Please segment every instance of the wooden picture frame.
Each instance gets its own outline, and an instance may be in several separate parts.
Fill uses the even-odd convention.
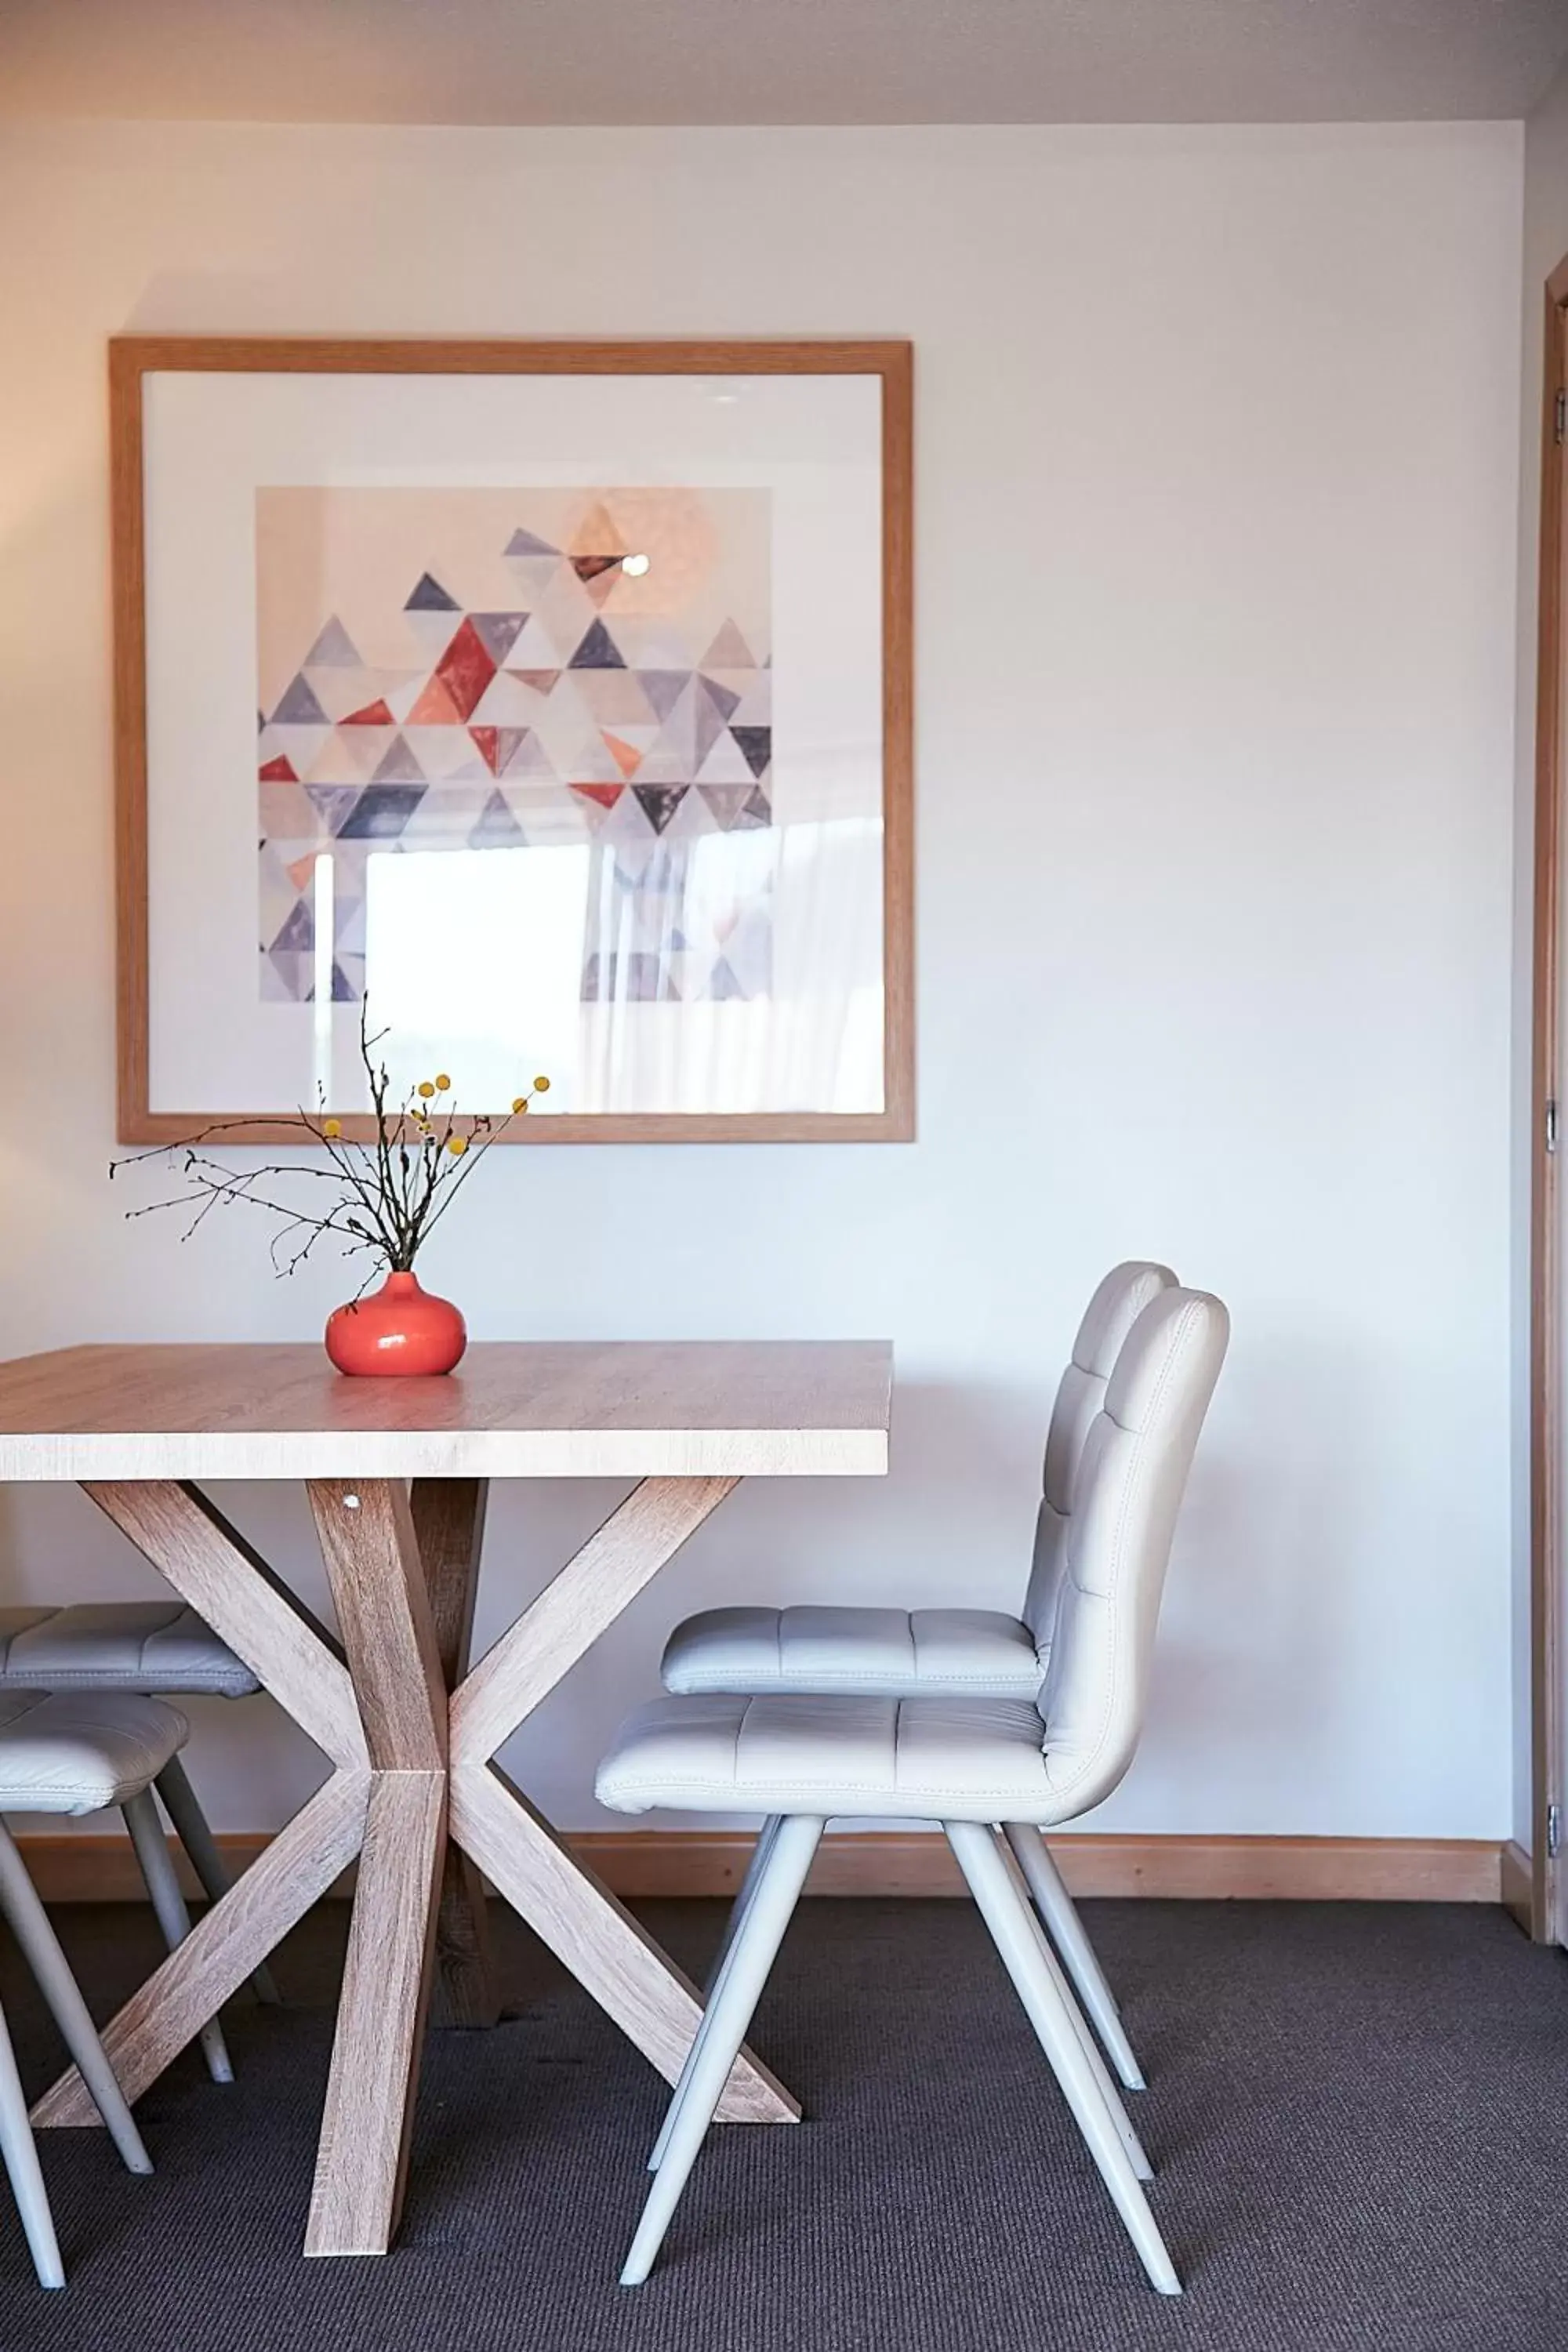
[[[878,1108],[563,1113],[518,1122],[504,1139],[530,1143],[907,1141],[915,1135],[912,857],[912,351],[907,341],[590,341],[249,339],[153,335],[113,338],[109,350],[112,538],[118,958],[118,1138],[128,1144],[176,1142],[219,1118],[245,1120],[243,1141],[272,1142],[290,1133],[279,1108],[251,1114],[241,1103],[219,1111],[154,1106],[153,1096],[149,830],[146,381],[159,375],[287,376],[874,377],[880,390],[882,1108]],[[344,1116],[349,1137],[374,1132],[369,1116]]]
[[[1564,1769],[1564,1710],[1561,1695],[1564,1644],[1562,1316],[1561,1306],[1563,1188],[1559,1172],[1562,1078],[1563,811],[1568,711],[1564,699],[1568,607],[1568,263],[1566,257],[1552,272],[1544,289],[1532,895],[1532,1034],[1531,1109],[1530,1504],[1531,1660],[1531,1850],[1505,1847],[1505,1900],[1537,1941],[1563,1941],[1562,1859],[1557,1848]]]

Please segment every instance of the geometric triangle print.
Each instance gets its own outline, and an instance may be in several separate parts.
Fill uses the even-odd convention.
[[[467,732],[483,758],[490,774],[499,776],[507,767],[528,731],[524,729],[490,726],[470,726]]]
[[[403,607],[407,612],[428,611],[456,612],[460,609],[457,603],[429,572],[422,574]]]
[[[624,774],[628,778],[635,774],[641,761],[646,746],[634,745],[606,729],[603,735],[604,742]]]
[[[624,668],[626,664],[602,620],[594,620],[572,656],[569,666],[574,668]]]
[[[477,850],[520,846],[526,840],[523,829],[500,793],[497,791],[491,793],[468,837],[469,845]]]
[[[372,783],[362,791],[338,837],[344,841],[395,838],[403,833],[427,790],[424,784]]]
[[[706,784],[752,784],[755,772],[732,734],[725,730],[699,768],[697,781]]]
[[[500,759],[497,772],[505,775],[509,782],[532,781],[556,781],[556,771],[546,748],[534,729],[512,730],[497,730],[498,736],[511,738],[511,748]]]
[[[271,715],[270,724],[309,725],[327,722],[327,716],[307,680],[297,674]]]
[[[425,772],[415,757],[405,738],[400,733],[374,771],[373,781],[377,783],[397,782],[426,782]]]
[[[510,671],[497,671],[469,716],[468,725],[525,726],[532,723],[540,712],[540,693]]]
[[[323,828],[334,835],[350,813],[359,795],[359,787],[350,784],[306,784],[307,796],[317,811]]]
[[[707,804],[720,831],[728,833],[734,827],[751,794],[751,785],[741,783],[713,784],[702,783],[696,789]]]
[[[637,800],[656,834],[662,833],[675,815],[684,797],[684,787],[645,787],[632,786]]]
[[[584,561],[597,567],[602,563],[616,563],[629,551],[628,544],[615,525],[604,505],[597,502],[590,510],[572,538],[568,552],[575,560],[574,567],[584,578],[583,564]]]
[[[504,662],[529,616],[526,613],[476,613],[469,615],[470,623],[493,663],[498,666]]]
[[[464,715],[439,673],[430,678],[408,713],[407,724],[416,727],[458,726]]]
[[[754,777],[762,775],[771,761],[772,726],[752,726],[734,725],[731,730],[732,738],[742,752]]]
[[[531,611],[536,607],[540,598],[548,592],[561,569],[563,559],[558,554],[549,552],[540,555],[513,556],[510,559],[508,567],[522,600]]]
[[[605,815],[614,809],[626,789],[624,784],[582,782],[573,784],[570,788],[590,819],[593,828],[596,830]]]
[[[740,705],[741,696],[711,677],[704,676],[701,681],[703,690],[722,719],[729,721]]]
[[[315,667],[360,667],[360,656],[335,614],[328,621],[301,665],[301,668]]]
[[[468,719],[494,675],[498,665],[470,617],[463,622],[446,648],[434,675],[449,696],[461,719]]]
[[[700,667],[704,669],[721,668],[754,669],[757,666],[755,658],[733,621],[727,619],[701,659]]]
[[[683,692],[691,684],[692,673],[689,670],[665,669],[639,669],[636,675],[648,702],[658,718],[667,719]]]
[[[691,707],[698,774],[705,773],[709,755],[726,732],[721,703],[707,679],[694,680]],[[712,781],[728,781],[728,775],[715,772]]]

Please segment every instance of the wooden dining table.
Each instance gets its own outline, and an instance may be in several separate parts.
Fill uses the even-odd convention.
[[[364,2255],[386,2251],[401,2212],[420,2061],[433,1992],[447,2021],[483,2028],[499,2014],[485,1930],[484,1880],[507,1900],[667,2080],[677,2078],[700,2011],[695,1988],[493,1760],[500,1747],[742,1477],[878,1475],[887,1470],[892,1351],[879,1341],[478,1344],[446,1378],[343,1379],[313,1345],[87,1345],[0,1363],[0,1480],[75,1482],[234,1650],[331,1764],[325,1782],[104,2029],[103,2042],[129,2097],[143,2093],[356,1857],[352,1917],[305,2240],[309,2255]],[[609,1517],[473,1666],[468,1653],[489,1480],[591,1477],[636,1483]],[[298,1480],[306,1486],[338,1620],[327,1629],[203,1489],[210,1482]],[[731,2122],[793,2122],[799,2106],[758,2058],[742,2049],[719,2113]],[[74,2068],[37,2101],[36,2126],[90,2126],[100,2119]]]

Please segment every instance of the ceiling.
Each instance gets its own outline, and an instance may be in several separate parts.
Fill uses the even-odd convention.
[[[1255,121],[1515,118],[1530,111],[1568,51],[1568,0],[0,0],[0,114],[481,124],[659,124]]]

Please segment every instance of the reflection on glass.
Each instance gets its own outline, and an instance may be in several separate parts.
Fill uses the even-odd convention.
[[[388,1032],[382,1048],[398,1090],[426,1076],[437,1062],[451,1069],[462,1108],[503,1111],[536,1070],[547,1073],[563,1094],[578,1058],[579,982],[583,963],[589,852],[583,845],[538,849],[373,855],[366,862],[366,997],[373,1030]]]
[[[777,520],[771,486],[665,484],[622,487],[267,487],[257,493],[258,710],[258,992],[336,1108],[361,1108],[357,1040],[363,998],[397,1086],[441,1064],[460,1082],[466,1108],[501,1110],[538,1069],[551,1075],[550,1111],[622,1115],[874,1112],[882,1108],[882,833],[875,667],[852,651],[873,641],[875,605],[855,600],[856,570],[808,553],[833,541]]]

